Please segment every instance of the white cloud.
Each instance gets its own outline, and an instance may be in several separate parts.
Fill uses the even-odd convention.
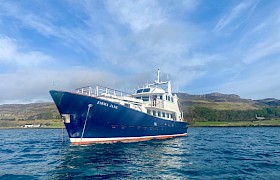
[[[40,52],[36,51],[27,51],[27,52],[20,47],[17,43],[17,41],[4,36],[0,37],[0,63],[10,64],[12,66],[16,65],[27,66],[33,66],[38,65],[43,62],[48,62],[53,60],[53,58]]]
[[[280,46],[280,42],[269,42],[267,43],[262,43],[257,45],[259,46],[254,47],[247,52],[246,56],[244,58],[243,62],[246,63],[252,63],[261,59],[268,58],[273,55],[280,55],[280,50],[279,52]]]
[[[101,84],[107,86],[114,87],[119,85],[121,80],[114,75],[114,74],[103,71],[90,70],[90,68],[76,67],[72,68],[58,70],[31,69],[25,69],[11,74],[0,74],[0,81],[6,83],[0,83],[0,93],[6,95],[0,97],[0,104],[10,102],[24,103],[35,102],[39,100],[46,101],[51,101],[48,91],[52,89],[65,90],[72,91],[76,88],[85,86],[89,85],[91,86]]]
[[[222,92],[239,94],[241,97],[245,98],[258,99],[271,97],[278,98],[280,97],[279,95],[280,81],[279,82],[280,73],[279,69],[280,67],[280,63],[276,61],[278,60],[276,59],[272,59],[275,61],[269,61],[260,63],[251,67],[251,71],[252,72],[246,73],[244,72],[237,77],[222,85],[221,85],[220,89]],[[247,66],[247,71],[249,71],[250,70]]]
[[[14,53],[16,48],[14,43],[13,40],[10,39],[6,37],[1,37],[0,40],[0,61],[9,61],[14,58],[11,57],[15,54]]]
[[[220,31],[227,27],[228,26],[232,27],[230,28],[234,27],[233,30],[239,27],[240,24],[243,23],[246,18],[249,17],[254,8],[256,7],[256,5],[258,4],[251,0],[252,1],[244,1],[235,6],[219,20],[214,29],[214,31]],[[231,25],[234,23],[235,23],[235,25]],[[250,13],[247,12],[249,11]]]
[[[126,1],[122,0],[96,1],[66,1],[65,6],[68,12],[58,11],[53,3],[46,8],[40,2],[34,5],[43,9],[41,13],[26,6],[20,6],[16,3],[6,1],[0,8],[0,25],[4,25],[11,18],[14,26],[8,26],[16,32],[0,37],[0,64],[19,67],[7,76],[0,74],[0,79],[8,86],[0,85],[0,93],[8,91],[8,87],[18,90],[8,93],[6,97],[2,97],[1,101],[16,99],[23,101],[27,101],[31,99],[49,99],[48,91],[55,80],[55,88],[70,90],[80,86],[96,84],[101,84],[127,91],[144,83],[154,80],[156,68],[160,67],[163,73],[162,77],[164,81],[167,73],[173,82],[179,81],[181,91],[186,91],[191,86],[195,89],[203,88],[209,93],[209,86],[217,91],[224,90],[237,90],[230,93],[241,93],[241,96],[250,94],[250,81],[254,82],[253,90],[257,93],[261,94],[266,90],[277,87],[272,84],[258,90],[256,85],[269,81],[268,77],[276,81],[276,76],[272,77],[267,73],[259,73],[263,76],[255,76],[258,72],[254,71],[255,65],[263,60],[270,61],[270,56],[278,56],[279,42],[279,13],[275,11],[264,16],[256,16],[255,10],[261,10],[261,6],[256,7],[259,1],[243,1],[228,9],[226,13],[222,15],[215,11],[211,18],[206,18],[208,12],[201,12],[200,1],[192,0],[173,1],[169,0],[162,1],[152,0]],[[225,38],[222,31],[232,31],[236,29],[236,33],[231,33]],[[216,24],[212,24],[215,17],[222,17]],[[215,34],[209,27],[215,26]],[[34,70],[33,66],[40,67],[40,70]],[[220,84],[225,82],[230,82],[224,86]],[[72,67],[77,65],[89,67]],[[238,28],[243,24],[245,28]],[[39,42],[38,47],[33,47]],[[245,71],[247,75],[242,76]],[[3,35],[4,30],[0,30]],[[226,77],[231,77],[228,81]],[[54,67],[51,71],[50,66]]]
[[[177,3],[179,7],[180,5],[182,9],[183,7],[184,11],[190,11],[190,12],[195,10],[199,4],[201,2],[198,0],[180,0],[182,1],[178,0],[180,1],[176,1],[176,5]],[[172,1],[174,0],[170,0]]]
[[[88,42],[87,46],[92,45],[97,52],[101,61],[108,63],[110,67],[105,67],[108,69],[117,69],[120,71],[138,74],[143,77],[134,77],[142,82],[153,79],[147,77],[144,73],[153,73],[159,67],[175,79],[181,66],[187,66],[189,71],[194,71],[188,73],[188,78],[182,78],[188,83],[191,77],[195,78],[195,74],[201,74],[201,69],[197,67],[207,64],[208,58],[198,53],[194,49],[204,43],[207,38],[203,30],[188,22],[183,22],[176,16],[178,8],[181,8],[181,11],[193,11],[197,6],[197,1],[189,1],[182,1],[175,3],[171,1],[107,1],[105,4],[110,14],[108,19],[104,17],[100,25],[96,20],[94,8],[95,4],[88,1],[84,1],[80,4],[90,18],[88,26],[95,30],[97,24],[104,28],[103,33],[92,36],[88,33],[86,41],[92,39],[92,44]],[[194,62],[194,56],[200,62]],[[199,58],[199,56],[203,56],[204,59]],[[80,41],[85,41],[82,37]],[[72,33],[73,35],[79,33]]]
[[[68,46],[70,48],[74,51],[82,51],[78,49],[81,48],[87,51],[92,51],[93,43],[94,45],[93,38],[94,38],[93,34],[94,24],[89,27],[79,26],[71,26],[69,27],[58,24],[57,22],[61,22],[55,18],[60,17],[61,13],[63,14],[63,12],[55,12],[57,14],[52,14],[56,9],[51,9],[51,5],[46,11],[41,12],[31,11],[28,9],[14,3],[9,2],[5,2],[0,8],[0,14],[3,17],[8,17],[13,19],[17,25],[18,30],[20,31],[24,29],[30,29],[36,32],[41,36],[44,36],[48,38],[59,38],[56,40],[56,44],[60,44],[64,46]],[[44,10],[44,3],[40,3],[40,7]],[[94,9],[92,9],[91,13],[86,14],[89,16],[92,16]],[[81,24],[85,20],[81,19]],[[75,2],[71,5],[75,6]],[[69,21],[66,19],[62,19],[62,20]]]
[[[280,55],[279,48],[280,50],[280,42],[279,44],[280,36],[280,22],[277,21],[277,17],[279,17],[280,9],[276,9],[275,11],[270,11],[272,12],[267,13],[267,15],[261,19],[258,20],[256,24],[255,23],[252,29],[252,30],[247,32],[243,37],[241,43],[242,41],[242,43],[240,48],[244,55],[243,58],[243,62],[246,63],[253,63],[259,61],[265,60],[266,61],[270,59],[274,56],[276,55]]]
[[[117,17],[124,25],[127,25],[135,32],[144,30],[149,27],[152,26],[156,26],[166,22],[166,21],[163,10],[156,1],[146,0],[129,1],[123,0],[110,0],[112,1],[107,1],[107,5],[108,9],[112,14],[112,15]]]
[[[155,27],[150,27],[140,32],[131,33],[122,37],[117,36],[106,40],[106,44],[104,43],[99,44],[101,50],[100,52],[104,58],[118,68],[123,69],[121,68],[129,69],[133,72],[140,72],[146,69],[155,70],[159,67],[166,69],[167,73],[175,73],[180,67],[191,63],[193,64],[197,62],[189,62],[193,57],[197,57],[198,53],[191,49],[193,49],[203,43],[200,38],[205,36],[203,31],[190,24],[170,23],[164,23]],[[207,62],[208,57],[203,60]],[[204,61],[199,61],[202,65]]]
[[[50,23],[50,22],[45,19],[41,17],[36,16],[32,14],[28,14],[24,16],[23,15],[23,19],[22,17],[18,17],[18,18],[22,19],[23,22],[29,27],[34,29],[42,34],[46,35],[47,36],[52,35],[56,35],[55,28],[54,30],[54,25]],[[16,18],[17,16],[17,15],[15,16]]]
[[[17,24],[19,27],[22,26],[31,28],[42,34],[46,36],[51,35],[55,35],[55,31],[54,26],[51,22],[52,21],[49,20],[54,18],[49,14],[43,15],[35,14],[32,12],[25,9],[20,6],[20,1],[18,5],[16,5],[10,2],[4,2],[0,8],[2,16],[13,18],[18,21],[23,23],[21,24]]]

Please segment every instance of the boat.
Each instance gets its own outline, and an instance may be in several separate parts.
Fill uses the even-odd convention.
[[[160,72],[158,68],[157,74],[157,78],[153,83],[144,85],[143,87],[139,88],[132,94],[101,86],[95,86],[95,88],[89,86],[78,88],[73,91],[50,90],[50,94],[62,118],[72,144],[108,143],[114,142],[141,141],[153,139],[163,139],[183,136],[187,135],[188,124],[184,119],[183,113],[180,109],[179,99],[176,94],[172,94],[171,89],[171,81],[160,81]]]

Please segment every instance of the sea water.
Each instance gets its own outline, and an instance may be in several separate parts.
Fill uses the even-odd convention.
[[[195,128],[190,127],[188,133],[189,136],[164,140],[153,140],[141,142],[87,145],[85,146],[71,145],[65,132],[62,143],[62,129],[14,129],[0,130],[0,179],[94,179],[98,178],[125,179],[240,179],[280,179],[280,127],[236,127],[206,128],[207,127]]]

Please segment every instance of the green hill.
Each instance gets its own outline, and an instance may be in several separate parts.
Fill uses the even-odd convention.
[[[180,99],[181,106],[187,120],[191,124],[197,124],[197,122],[230,122],[247,121],[249,122],[258,120],[256,116],[266,120],[280,118],[280,101],[276,99],[271,98],[260,100],[243,99],[238,96],[239,95],[229,94],[214,93],[202,95],[192,95],[185,93],[177,93],[177,95]]]
[[[227,124],[231,122],[246,121],[250,122],[253,121],[257,121],[256,116],[265,118],[266,120],[271,119],[280,118],[280,101],[276,99],[271,98],[260,100],[243,99],[234,94],[227,94],[215,93],[200,95],[192,95],[185,93],[177,93],[177,95],[180,99],[180,103],[186,120],[191,124],[196,124],[210,122],[208,123],[215,122],[217,123],[222,122],[226,122]],[[62,125],[59,113],[58,112],[54,103],[33,103],[29,104],[8,104],[0,105],[0,128],[11,127],[19,127],[25,124],[40,124],[49,127],[61,127]]]
[[[238,95],[230,94],[213,93],[209,94],[201,95],[192,95],[185,93],[177,93],[178,98],[179,97],[181,105],[184,107],[206,107],[219,110],[246,110],[259,109],[261,106],[255,103],[255,101],[247,99],[241,99]]]
[[[8,104],[0,105],[0,128],[11,127],[19,127],[25,124],[40,124],[45,126],[56,125],[54,126],[60,125],[59,126],[63,125],[61,123],[59,124],[60,120],[60,116],[58,112],[54,103],[33,103],[29,104]]]

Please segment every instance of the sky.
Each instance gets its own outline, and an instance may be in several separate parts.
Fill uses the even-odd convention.
[[[78,87],[100,85],[106,86],[130,93],[147,83],[153,82],[156,78],[156,70],[160,68],[162,80],[172,80],[173,92],[183,92],[193,94],[203,94],[215,92],[230,94],[236,94],[248,99],[280,98],[280,1],[270,0],[159,0],[81,0],[77,1],[69,0],[26,0],[22,1],[14,0],[0,0],[0,104],[43,102],[50,102],[51,98],[48,91],[52,89],[71,91]]]

